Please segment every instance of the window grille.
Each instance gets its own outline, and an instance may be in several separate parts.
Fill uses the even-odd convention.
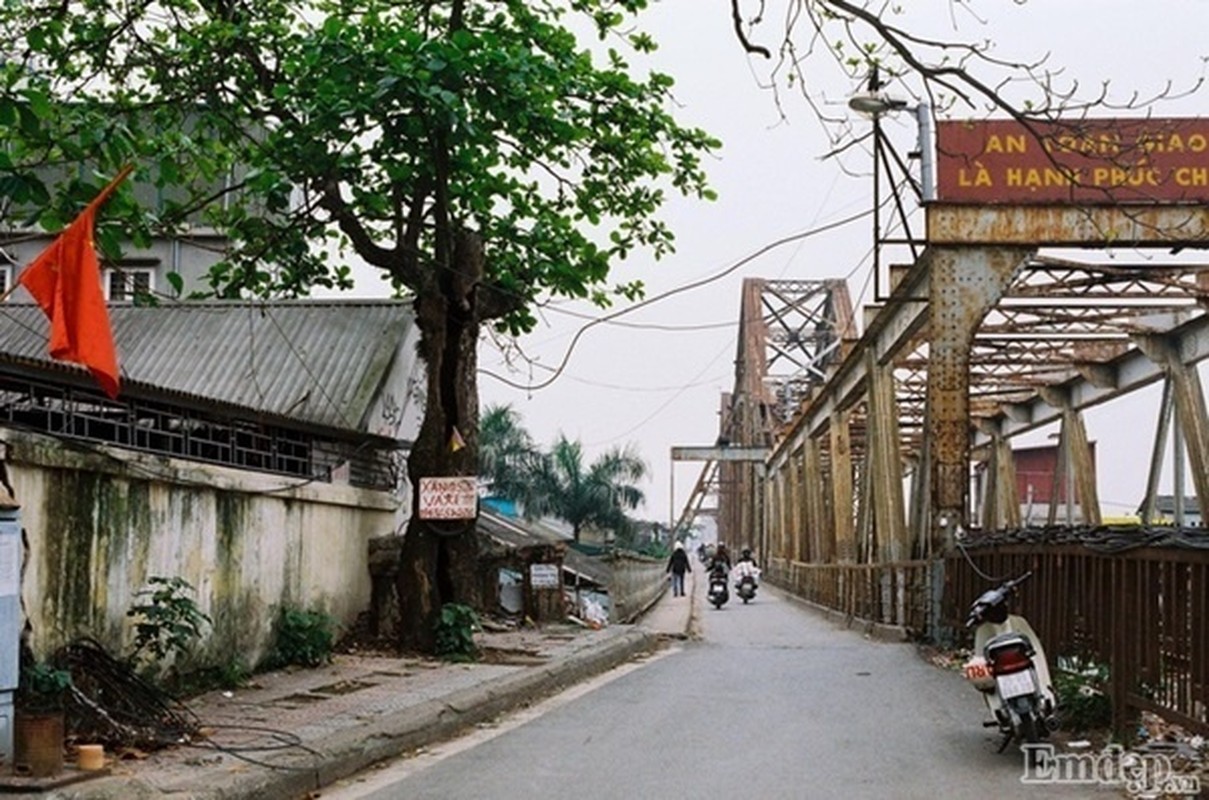
[[[394,441],[379,436],[350,441],[255,421],[229,418],[218,413],[207,414],[166,403],[137,400],[111,400],[99,392],[39,382],[31,379],[0,375],[0,422],[67,438],[97,442],[131,449],[231,467],[329,482],[334,469],[348,462],[351,485],[389,491],[399,485],[401,457]]]
[[[110,302],[130,302],[141,296],[150,295],[155,289],[154,270],[146,268],[122,267],[114,267],[106,271],[106,299]]]

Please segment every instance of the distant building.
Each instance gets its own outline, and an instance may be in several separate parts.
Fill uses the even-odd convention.
[[[155,238],[143,249],[124,242],[122,258],[114,261],[101,261],[102,286],[106,299],[112,303],[130,303],[139,295],[174,295],[169,275],[178,275],[184,295],[209,289],[207,277],[211,268],[223,258],[228,242],[196,212],[189,215],[177,234],[169,238]],[[30,222],[20,209],[11,209],[0,218],[0,291],[8,290],[19,273],[57,236]],[[141,208],[152,210],[161,216],[172,211],[174,201],[178,206],[186,200],[183,192],[158,189],[144,176],[136,175],[137,181],[130,181],[135,200]],[[208,195],[217,197],[230,182],[211,181],[203,187]],[[31,297],[22,289],[13,294],[12,301],[28,301]],[[49,184],[63,179],[44,173],[41,178]]]
[[[1174,495],[1156,495],[1155,500],[1155,517],[1149,520],[1149,524],[1174,524],[1176,520],[1176,499]],[[1200,527],[1204,524],[1196,496],[1185,496],[1182,511],[1182,525],[1190,527]],[[1138,508],[1139,519],[1143,516],[1144,506]]]

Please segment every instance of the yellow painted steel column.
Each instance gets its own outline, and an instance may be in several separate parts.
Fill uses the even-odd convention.
[[[1091,447],[1082,413],[1074,410],[1066,410],[1071,417],[1070,424],[1072,464],[1076,494],[1082,513],[1083,523],[1091,525],[1100,525],[1102,520]]]
[[[857,556],[853,525],[853,479],[850,443],[849,416],[846,412],[840,411],[833,414],[830,419],[831,481],[833,530],[835,535],[837,561],[855,562]]]
[[[804,456],[804,486],[806,494],[805,535],[809,550],[803,554],[803,560],[812,563],[829,563],[835,560],[835,539],[833,523],[827,514],[826,491],[827,482],[823,464],[821,438],[811,437],[806,442]]]
[[[905,518],[902,465],[900,452],[898,415],[892,369],[877,363],[872,351],[867,357],[867,373],[869,377],[869,405],[865,483],[864,491],[872,500],[873,522],[878,545],[878,560],[894,562],[906,560],[910,555]]]

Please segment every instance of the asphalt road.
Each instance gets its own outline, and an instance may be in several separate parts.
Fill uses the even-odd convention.
[[[982,728],[983,702],[959,676],[927,664],[910,645],[868,641],[852,631],[840,630],[813,612],[771,590],[763,590],[751,605],[730,603],[719,611],[703,605],[703,637],[627,666],[471,735],[323,791],[328,800],[450,799],[535,800],[539,798],[728,798],[977,798],[1120,797],[1119,790],[1106,787],[1021,784],[1022,760],[1018,752],[995,753],[998,737]]]

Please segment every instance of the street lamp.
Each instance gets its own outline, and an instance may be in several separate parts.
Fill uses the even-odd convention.
[[[848,106],[853,110],[865,116],[872,118],[894,111],[906,109],[908,105],[905,100],[897,99],[874,90],[856,94],[849,99]]]
[[[934,156],[931,144],[933,137],[933,125],[930,106],[925,102],[912,106],[905,100],[894,98],[876,88],[872,88],[867,91],[858,93],[849,98],[848,105],[850,109],[872,120],[877,127],[882,116],[900,111],[909,111],[915,114],[917,124],[918,134],[917,150],[912,154],[920,159],[920,179],[921,199],[926,202],[935,200]]]
[[[931,109],[925,102],[911,106],[906,100],[895,98],[885,93],[875,65],[871,70],[866,89],[850,97],[848,101],[849,108],[873,122],[873,268],[876,300],[881,300],[881,247],[883,243],[881,225],[881,162],[886,159],[888,169],[893,172],[895,164],[905,173],[909,169],[895,153],[892,162],[882,136],[881,117],[901,111],[910,111],[915,115],[918,135],[916,148],[907,155],[920,161],[919,198],[924,204],[936,200],[934,156],[932,145],[933,134]],[[910,246],[913,257],[918,258],[917,241],[911,235],[906,212],[901,202],[896,202],[896,208],[907,234],[905,243]],[[891,190],[897,198],[898,191],[891,179]]]

